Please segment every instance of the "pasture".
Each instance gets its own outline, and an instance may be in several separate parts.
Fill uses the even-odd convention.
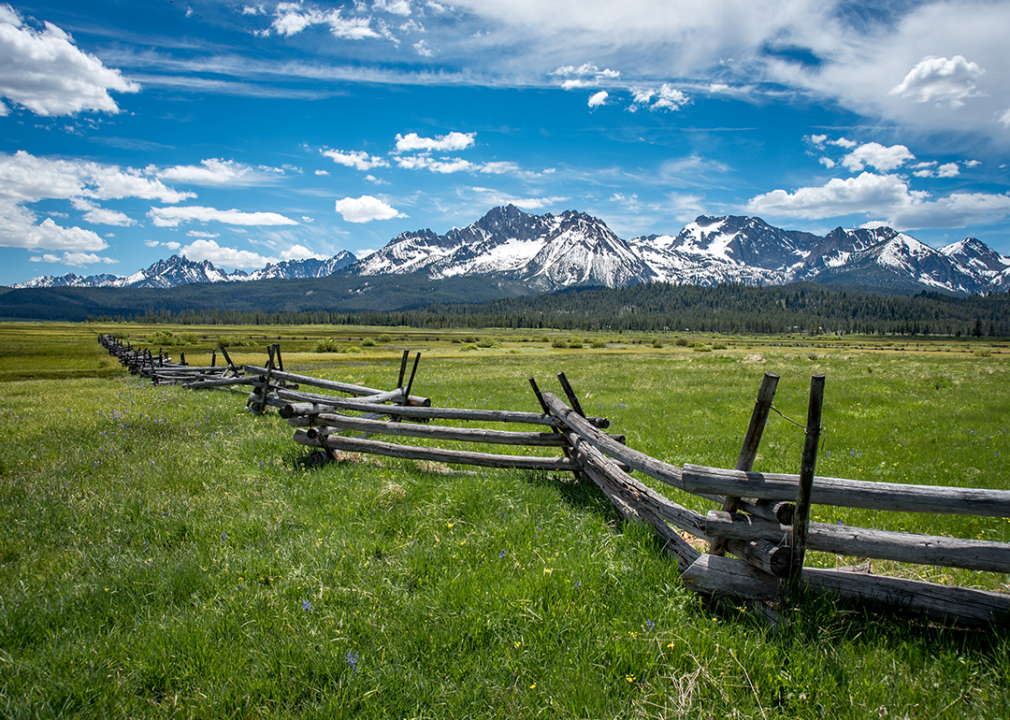
[[[277,413],[251,415],[241,393],[158,387],[127,374],[95,341],[101,332],[120,333],[136,345],[159,330],[194,336],[165,350],[203,365],[223,337],[235,362],[262,364],[268,342],[281,342],[286,370],[381,388],[393,386],[404,347],[423,352],[413,391],[443,406],[537,411],[527,377],[556,392],[555,373],[564,370],[589,413],[606,416],[630,446],[671,463],[733,467],[763,372],[783,376],[755,470],[797,473],[804,432],[786,418],[804,422],[810,374],[827,375],[818,474],[866,480],[1010,489],[1010,342],[799,336],[758,338],[589,334],[519,331],[437,333],[398,328],[234,327],[2,324],[0,342],[0,717],[391,718],[841,717],[1005,717],[1010,703],[1010,631],[968,632],[809,598],[787,609],[775,627],[742,604],[706,602],[679,584],[677,569],[648,529],[622,522],[595,485],[558,474],[464,468],[373,458],[312,468]],[[1010,542],[1010,519],[882,513],[814,507],[815,520]],[[874,562],[874,571],[1009,592],[1008,576]],[[659,491],[702,512],[714,506],[664,486]],[[860,559],[808,554],[807,564],[848,565]],[[337,352],[313,352],[327,338]]]

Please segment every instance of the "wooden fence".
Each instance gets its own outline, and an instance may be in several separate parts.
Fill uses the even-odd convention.
[[[227,365],[195,368],[130,348],[104,336],[99,340],[133,372],[151,377],[156,384],[169,382],[199,388],[250,385],[247,404],[256,413],[275,406],[294,429],[294,440],[327,460],[343,453],[361,453],[442,463],[569,472],[590,478],[626,518],[651,525],[677,563],[686,586],[705,594],[737,596],[757,601],[778,600],[810,588],[875,608],[896,610],[971,627],[1010,623],[1010,595],[860,572],[852,568],[827,569],[804,567],[805,551],[1010,574],[1010,543],[933,536],[809,522],[812,504],[887,511],[1010,517],[1010,491],[871,482],[815,476],[824,376],[812,377],[805,436],[798,475],[759,473],[752,469],[779,378],[773,373],[765,373],[734,469],[670,465],[626,446],[623,436],[608,434],[609,420],[585,415],[564,373],[557,376],[567,402],[529,381],[542,413],[431,407],[430,399],[411,394],[420,356],[419,352],[406,383],[409,354],[404,351],[395,389],[387,391],[284,372],[279,346],[270,346],[265,366],[235,366],[222,348]],[[526,454],[487,453],[378,441],[372,435],[528,448]],[[680,505],[631,475],[632,471],[718,505],[704,515]],[[539,431],[474,428],[431,424],[435,420],[535,426]],[[302,386],[351,396],[303,391]],[[709,544],[709,553],[699,552],[700,541]],[[544,448],[557,448],[555,455],[544,456]]]

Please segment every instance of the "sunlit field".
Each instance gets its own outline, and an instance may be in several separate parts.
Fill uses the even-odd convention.
[[[567,475],[438,465],[371,457],[313,468],[276,411],[258,417],[245,410],[245,392],[155,386],[127,373],[95,340],[102,332],[203,366],[223,339],[235,363],[264,364],[267,343],[280,342],[286,370],[386,389],[395,385],[404,348],[423,354],[412,391],[440,406],[540,411],[527,379],[560,394],[555,374],[564,370],[588,413],[608,417],[630,446],[668,462],[733,467],[764,372],[782,376],[755,470],[798,473],[805,418],[811,374],[827,376],[818,475],[893,482],[1010,489],[1010,343],[943,339],[908,342],[888,338],[574,334],[545,331],[435,333],[398,328],[262,327],[1,324],[0,349],[0,717],[392,718],[839,717],[1005,717],[1010,703],[1010,629],[969,633],[809,597],[783,609],[778,625],[732,599],[708,603],[680,585],[676,566],[649,529],[623,522],[595,486]],[[1010,542],[1010,520],[858,511],[814,506],[814,520]],[[872,571],[1010,592],[1008,576],[873,561]],[[652,482],[675,501],[705,512],[715,505]],[[813,553],[807,563],[831,568],[863,560]]]

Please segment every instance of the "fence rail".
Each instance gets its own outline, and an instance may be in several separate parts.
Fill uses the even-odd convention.
[[[421,354],[417,354],[407,383],[408,354],[404,352],[395,389],[383,390],[285,372],[279,346],[270,346],[265,366],[236,366],[221,347],[226,366],[194,367],[101,336],[100,341],[134,373],[196,389],[249,385],[248,406],[258,413],[275,406],[294,430],[294,441],[332,459],[344,453],[359,453],[443,463],[569,472],[591,479],[625,518],[651,525],[677,563],[686,586],[702,593],[735,595],[754,600],[780,599],[805,589],[830,593],[871,607],[902,611],[969,626],[1010,625],[1010,595],[840,569],[803,567],[805,551],[1010,574],[1010,543],[933,536],[809,522],[812,504],[872,510],[1010,517],[1010,491],[882,483],[815,476],[824,376],[814,376],[799,475],[762,473],[751,470],[779,378],[768,372],[760,388],[735,469],[671,465],[625,445],[624,436],[603,432],[611,425],[606,418],[586,417],[564,373],[557,376],[568,402],[529,381],[543,413],[432,407],[429,398],[410,394]],[[678,504],[632,475],[632,471],[715,503],[720,507],[703,514]],[[371,435],[407,438],[428,443],[451,442],[528,448],[529,454],[501,454],[377,441]],[[550,431],[523,431],[432,425],[431,420],[529,425]],[[302,385],[351,397],[304,391]],[[562,456],[543,456],[545,450],[560,450]],[[709,554],[697,549],[709,542]]]

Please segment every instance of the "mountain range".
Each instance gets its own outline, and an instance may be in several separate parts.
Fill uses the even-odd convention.
[[[836,229],[825,236],[773,227],[756,217],[727,216],[719,217],[700,216],[675,235],[651,235],[622,240],[602,220],[576,211],[537,216],[510,205],[493,209],[471,225],[439,235],[428,229],[402,233],[377,252],[360,259],[345,251],[329,259],[288,260],[250,273],[221,271],[208,261],[195,262],[176,255],[126,277],[110,275],[42,277],[14,287],[81,287],[169,288],[187,284],[245,282],[267,279],[317,278],[334,276],[357,277],[414,274],[432,280],[467,277],[519,283],[535,293],[581,286],[621,287],[655,281],[706,286],[728,283],[751,285],[777,285],[802,281],[885,289],[891,292],[917,292],[925,289],[960,294],[979,294],[1010,291],[1010,260],[972,237],[936,250],[910,236],[887,227],[868,229]]]

